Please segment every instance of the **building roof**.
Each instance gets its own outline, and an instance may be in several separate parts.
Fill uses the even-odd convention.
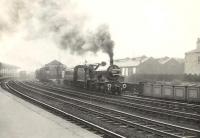
[[[160,64],[165,64],[172,61],[175,61],[181,64],[184,63],[184,59],[180,58],[172,58],[165,56],[167,57],[157,58],[157,59]]]
[[[129,60],[130,58],[127,57],[128,58],[117,59],[113,61],[118,62]]]
[[[160,64],[164,64],[170,61],[172,59],[170,58],[166,56],[167,57],[158,58],[157,60]]]
[[[54,60],[49,63],[44,66],[55,65],[59,65],[66,66],[60,62],[56,60]]]
[[[143,57],[128,58],[121,59],[115,60],[114,61],[115,64],[121,67],[136,67],[140,65],[140,64],[145,62],[149,60],[150,59],[152,59],[158,62],[159,63],[164,65],[165,64],[173,61],[174,63],[174,61],[181,64],[184,63],[184,59],[178,58],[172,58],[165,56],[167,57],[157,58],[156,59],[151,57],[141,56]]]
[[[182,64],[186,61],[182,58],[174,58],[175,60],[181,64]]]
[[[0,67],[2,68],[15,69],[19,69],[20,67],[13,65],[8,64],[0,62]]]
[[[186,54],[199,53],[200,53],[200,38],[197,38],[196,47],[196,49],[190,51],[185,53]]]
[[[197,49],[192,50],[188,52],[185,53],[187,54],[196,53],[200,53],[200,49],[197,48]]]
[[[142,57],[128,58],[122,59],[114,60],[114,64],[115,64],[121,67],[133,67],[134,66],[135,67],[140,65],[140,64],[145,62],[151,58],[153,57],[140,56]]]

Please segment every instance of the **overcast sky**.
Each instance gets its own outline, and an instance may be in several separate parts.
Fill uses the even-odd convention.
[[[62,43],[63,35],[72,28],[76,28],[81,36],[87,36],[88,32],[95,32],[98,27],[102,24],[109,26],[111,38],[114,42],[114,59],[145,55],[155,57],[162,57],[164,56],[184,58],[185,52],[196,48],[196,43],[197,37],[200,37],[200,0],[70,0],[34,0],[30,1],[24,0],[0,0],[0,61],[20,66],[22,69],[33,70],[45,64],[54,59],[57,59],[69,66],[82,63],[86,60],[89,62],[98,62],[102,60],[109,60],[108,55],[100,51],[95,54],[88,52],[79,56],[76,52],[72,54],[69,48],[64,49],[60,44]]]

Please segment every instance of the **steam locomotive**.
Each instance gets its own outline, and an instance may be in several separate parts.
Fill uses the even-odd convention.
[[[75,70],[67,71],[65,72],[64,83],[67,84],[85,88],[88,89],[116,95],[121,95],[123,91],[125,91],[127,87],[126,83],[122,83],[124,82],[124,78],[120,75],[121,73],[120,69],[117,65],[113,65],[112,60],[110,64],[110,65],[107,69],[103,70],[99,70],[97,69],[101,66],[105,66],[107,64],[104,62],[99,63],[95,64],[83,65],[78,65],[73,69]]]

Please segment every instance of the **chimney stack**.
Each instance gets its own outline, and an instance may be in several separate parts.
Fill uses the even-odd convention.
[[[110,58],[110,65],[113,65],[113,58]]]
[[[196,43],[197,45],[197,49],[200,49],[200,38],[198,38]]]

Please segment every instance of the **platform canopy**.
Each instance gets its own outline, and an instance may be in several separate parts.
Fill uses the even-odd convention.
[[[13,65],[8,64],[0,62],[0,69],[19,69],[20,67]]]

